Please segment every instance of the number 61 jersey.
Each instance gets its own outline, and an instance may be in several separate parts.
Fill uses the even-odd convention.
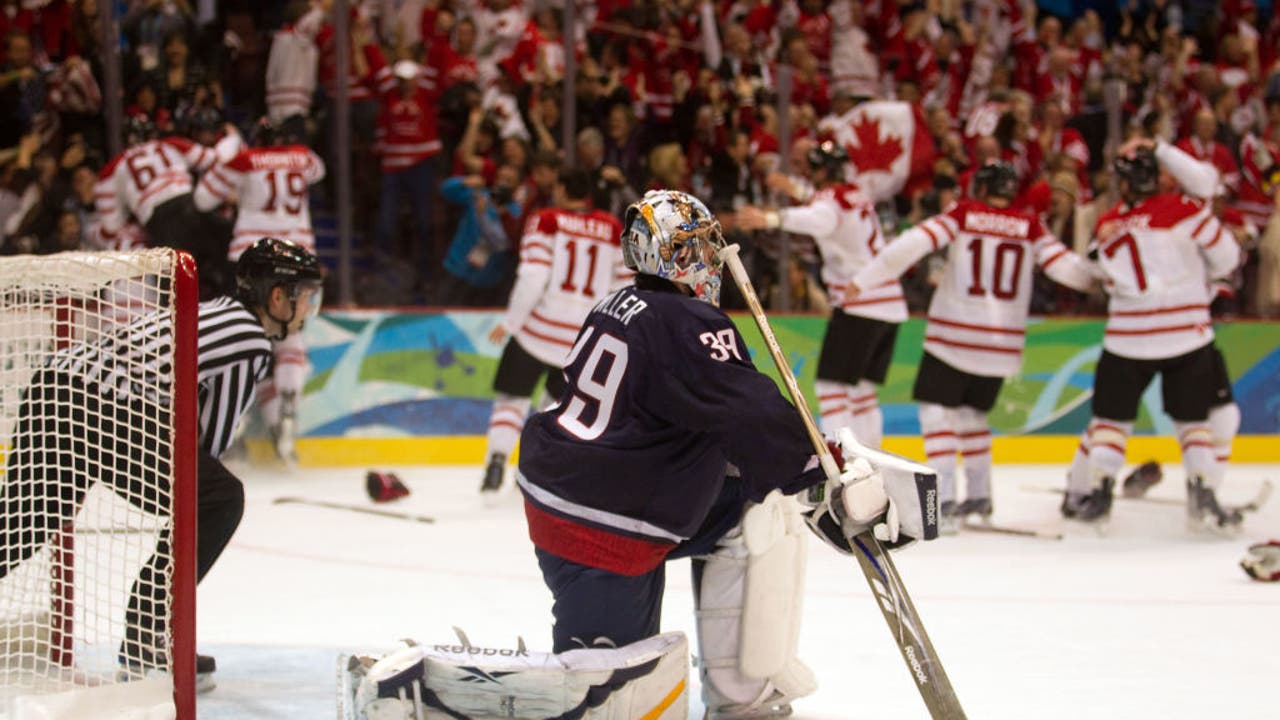
[[[526,424],[521,439],[518,482],[524,492],[530,536],[536,547],[571,561],[628,575],[640,574],[656,567],[676,544],[696,534],[721,490],[728,462],[739,468],[749,498],[759,501],[775,487],[793,493],[820,479],[810,442],[796,409],[783,398],[773,380],[756,370],[732,321],[718,308],[676,292],[625,287],[604,299],[590,313],[566,362],[567,389],[555,407],[534,415]]]

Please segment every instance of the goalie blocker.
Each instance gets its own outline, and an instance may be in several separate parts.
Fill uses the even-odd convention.
[[[934,540],[938,535],[938,498],[936,473],[928,467],[905,458],[867,447],[859,443],[847,427],[840,431],[839,450],[847,464],[840,476],[827,481],[824,491],[805,517],[810,529],[831,546],[842,553],[852,554],[850,539],[870,528],[885,548],[898,549],[919,540]]]

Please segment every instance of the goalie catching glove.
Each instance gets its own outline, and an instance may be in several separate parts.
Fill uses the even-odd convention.
[[[910,460],[867,448],[858,443],[849,430],[843,429],[840,446],[832,446],[833,454],[842,470],[839,476],[826,479],[820,498],[806,514],[806,522],[817,535],[840,552],[852,554],[851,538],[869,530],[888,549],[904,547],[919,539],[930,540],[937,538],[937,479],[933,471]]]

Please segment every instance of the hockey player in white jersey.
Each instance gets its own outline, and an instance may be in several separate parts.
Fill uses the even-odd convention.
[[[1095,275],[1089,265],[1055,238],[1033,214],[1009,207],[1017,191],[1017,174],[1007,162],[992,162],[978,169],[974,178],[976,199],[960,201],[902,234],[853,277],[853,293],[861,297],[861,288],[877,288],[888,279],[895,278],[928,253],[946,247],[949,253],[942,280],[929,306],[923,354],[912,395],[919,404],[919,419],[929,465],[937,471],[944,530],[953,531],[966,514],[989,517],[992,510],[990,483],[991,463],[991,436],[987,416],[1005,379],[1020,369],[1030,300],[1033,267],[1040,267],[1052,280],[1084,292],[1095,286]],[[968,491],[964,503],[956,503],[957,452],[963,459]]]
[[[1109,518],[1115,477],[1124,465],[1126,444],[1136,418],[1141,396],[1156,374],[1161,374],[1164,411],[1174,419],[1187,476],[1189,521],[1224,530],[1240,524],[1240,514],[1221,507],[1214,492],[1224,469],[1217,459],[1215,433],[1209,420],[1210,408],[1221,404],[1215,397],[1226,371],[1214,346],[1208,280],[1231,272],[1239,261],[1239,248],[1230,232],[1215,219],[1211,206],[1193,195],[1157,190],[1162,163],[1187,190],[1203,197],[1195,188],[1209,184],[1209,173],[1186,169],[1185,155],[1169,148],[1130,144],[1115,160],[1114,167],[1122,201],[1098,219],[1093,253],[1110,297],[1103,350],[1095,371],[1093,414],[1080,454],[1088,454],[1087,472],[1070,472],[1068,490],[1060,511],[1069,518],[1096,523]],[[1229,410],[1219,417],[1222,425],[1230,423]]]
[[[292,138],[282,136],[266,117],[257,123],[252,147],[243,149],[229,159],[214,166],[202,176],[194,191],[194,204],[199,209],[208,213],[224,203],[236,206],[236,219],[226,258],[232,265],[259,237],[270,236],[290,241],[315,254],[315,240],[309,211],[309,187],[324,179],[325,165],[318,155]],[[277,453],[287,463],[296,462],[297,407],[308,372],[305,341],[299,332],[273,343],[273,373],[257,390],[264,421],[271,430]]]
[[[886,242],[873,201],[844,179],[849,160],[846,151],[834,142],[826,141],[809,150],[807,158],[817,191],[806,205],[766,212],[748,205],[738,210],[736,226],[745,230],[764,228],[808,235],[814,238],[823,259],[822,278],[833,307],[817,365],[815,386],[823,432],[834,437],[842,427],[850,427],[861,443],[878,448],[882,437],[882,416],[875,386],[883,383],[891,360],[898,325],[907,319],[907,309],[900,281],[895,276],[855,296],[847,292],[848,281],[883,249]]]
[[[223,225],[215,219],[198,212],[192,203],[193,172],[204,172],[221,158],[231,157],[239,148],[240,136],[232,131],[212,149],[182,137],[158,138],[156,126],[143,115],[127,119],[125,130],[128,147],[101,170],[95,192],[95,203],[99,219],[98,229],[101,244],[112,245],[132,219],[144,227],[150,245],[175,247],[189,252],[196,260],[201,272],[201,297],[206,298],[226,289],[217,287],[213,266],[221,264],[226,245]]]
[[[546,398],[557,400],[565,386],[561,368],[591,307],[634,276],[623,264],[620,241],[622,227],[614,215],[591,207],[592,180],[584,171],[566,170],[561,172],[555,190],[556,206],[536,212],[528,219],[520,245],[519,262],[505,317],[489,336],[495,344],[507,340],[494,379],[495,398],[487,435],[487,465],[480,491],[494,493],[501,487],[508,460],[520,436],[538,380],[546,376]]]

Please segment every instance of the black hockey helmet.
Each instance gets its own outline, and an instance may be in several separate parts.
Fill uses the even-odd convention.
[[[154,139],[158,136],[158,128],[151,118],[144,113],[129,115],[125,120],[123,126],[123,133],[126,146],[131,146]]]
[[[993,160],[988,162],[976,170],[973,181],[975,193],[981,198],[999,197],[1008,200],[1014,199],[1017,194],[1018,181],[1016,172],[1010,163],[999,160]]]
[[[216,107],[200,106],[190,109],[187,121],[187,132],[190,137],[195,137],[202,133],[219,133],[224,123],[223,115]]]
[[[825,140],[809,150],[806,157],[811,169],[826,169],[829,179],[843,180],[845,169],[849,162],[849,157],[847,152],[843,147],[833,140]]]
[[[263,147],[272,146],[278,144],[279,128],[266,116],[262,116],[254,123],[251,134],[251,141],[253,146],[258,147]]]
[[[304,292],[312,295],[309,315],[314,315],[321,303],[323,274],[321,266],[315,255],[296,243],[271,237],[263,237],[241,255],[236,266],[236,278],[237,296],[250,307],[264,308],[272,319],[286,326],[283,332],[287,335],[287,324],[293,321],[297,311],[296,301]],[[272,290],[277,287],[283,287],[290,302],[290,314],[286,319],[270,315],[270,298]],[[284,339],[282,334],[277,339]]]
[[[1138,148],[1131,157],[1117,156],[1113,163],[1113,169],[1118,179],[1124,180],[1127,184],[1127,189],[1124,193],[1126,200],[1132,202],[1149,196],[1155,193],[1158,185],[1159,171],[1158,163],[1152,148]]]

